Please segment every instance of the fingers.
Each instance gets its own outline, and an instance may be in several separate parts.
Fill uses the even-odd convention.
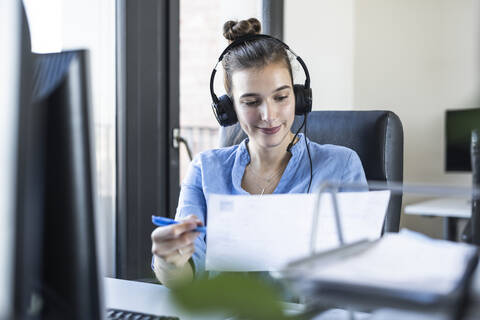
[[[152,253],[159,256],[165,256],[170,254],[175,251],[192,245],[200,233],[196,232],[186,232],[177,238],[173,239],[168,239],[161,241],[152,241]]]
[[[203,226],[203,224],[196,215],[192,214],[187,216],[183,219],[181,219],[182,223],[184,221],[192,221],[196,223],[196,226]]]
[[[197,222],[193,220],[185,220],[180,223],[161,227],[157,227],[151,234],[152,241],[163,241],[167,239],[172,239],[177,238],[184,233],[192,230],[197,227]]]
[[[184,265],[190,259],[193,254],[195,249],[193,244],[186,246],[175,251],[165,256],[160,258],[167,263],[171,265],[175,265],[176,267],[180,267]]]

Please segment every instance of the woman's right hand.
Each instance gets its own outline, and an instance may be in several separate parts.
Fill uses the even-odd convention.
[[[151,233],[152,243],[152,252],[155,256],[155,260],[159,260],[160,265],[169,268],[175,267],[179,268],[185,265],[194,253],[194,242],[200,233],[192,231],[194,229],[198,226],[202,226],[204,224],[194,215],[190,215],[179,223],[166,226],[158,227]]]

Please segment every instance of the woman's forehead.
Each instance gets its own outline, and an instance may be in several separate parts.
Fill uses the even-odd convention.
[[[270,64],[260,68],[251,68],[235,71],[232,75],[232,82],[234,94],[242,94],[247,91],[258,92],[269,92],[286,85],[291,86],[291,77],[288,69],[284,64],[278,63],[276,64]]]

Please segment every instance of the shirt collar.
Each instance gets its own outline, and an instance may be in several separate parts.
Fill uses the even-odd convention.
[[[274,193],[282,193],[285,185],[288,185],[288,182],[294,174],[301,158],[305,150],[305,140],[306,138],[303,133],[299,133],[298,136],[299,140],[294,144],[290,150],[292,156],[276,188]],[[247,148],[248,138],[246,138],[239,144],[234,165],[232,169],[232,180],[234,189],[239,194],[249,194],[244,190],[242,189],[241,184],[245,169],[251,159]]]

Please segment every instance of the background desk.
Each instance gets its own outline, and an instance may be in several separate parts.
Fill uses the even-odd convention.
[[[457,240],[457,223],[459,218],[470,218],[471,214],[471,204],[469,200],[464,198],[438,198],[434,199],[411,204],[406,206],[404,210],[406,214],[412,215],[431,216],[444,217],[443,230],[443,234],[445,239],[453,241]]]

